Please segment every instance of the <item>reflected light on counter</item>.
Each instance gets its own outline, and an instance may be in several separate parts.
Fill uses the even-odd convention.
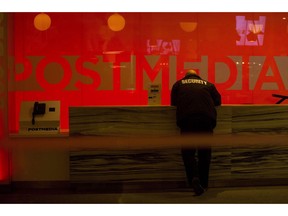
[[[123,30],[123,29],[125,26],[125,21],[124,17],[119,14],[116,13],[112,15],[108,18],[107,22],[109,27],[112,31],[119,31]]]
[[[43,13],[39,13],[41,14],[36,15],[34,19],[34,26],[37,30],[42,31],[44,31],[50,28],[51,24],[51,19],[48,14]]]

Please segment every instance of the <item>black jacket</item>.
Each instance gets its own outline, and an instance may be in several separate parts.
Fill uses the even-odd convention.
[[[221,105],[221,95],[217,90],[214,84],[202,79],[196,74],[189,74],[182,79],[177,81],[173,86],[171,93],[171,105],[177,107],[177,114],[176,112],[177,120],[177,126],[181,125],[181,121],[184,121],[186,117],[190,119],[196,117],[198,118],[202,116],[211,119],[214,128],[216,126],[217,114],[215,107]]]

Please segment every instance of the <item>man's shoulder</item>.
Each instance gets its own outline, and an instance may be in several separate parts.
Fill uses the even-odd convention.
[[[178,85],[182,82],[183,78],[181,79],[176,81],[173,85],[173,86],[177,86]]]

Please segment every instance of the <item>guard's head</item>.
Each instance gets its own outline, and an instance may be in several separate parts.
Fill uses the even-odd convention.
[[[186,76],[191,75],[197,75],[197,72],[195,70],[191,69],[189,69],[186,73],[185,77]]]

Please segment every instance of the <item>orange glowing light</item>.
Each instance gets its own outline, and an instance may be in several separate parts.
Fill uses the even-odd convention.
[[[107,22],[109,27],[112,31],[119,31],[123,30],[123,29],[125,26],[125,18],[119,14],[118,15],[117,13],[112,15],[108,18]]]
[[[36,15],[34,19],[34,25],[36,29],[40,31],[44,31],[50,28],[51,24],[51,19],[48,14],[43,13],[39,13],[41,14]]]
[[[192,32],[196,29],[197,25],[197,22],[181,22],[179,23],[182,30],[186,32]]]

